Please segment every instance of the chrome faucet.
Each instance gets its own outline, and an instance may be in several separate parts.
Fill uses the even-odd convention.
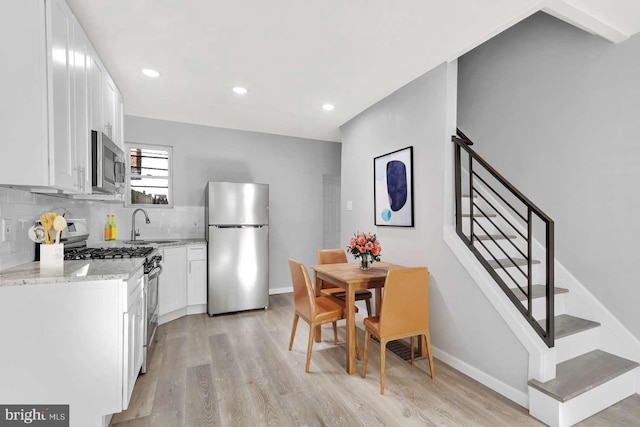
[[[132,221],[131,236],[131,240],[134,241],[136,240],[136,237],[140,236],[139,228],[137,231],[135,228],[135,216],[137,212],[141,211],[144,213],[145,217],[146,224],[149,224],[150,222],[149,218],[145,210],[141,208],[137,208],[139,209],[134,210],[132,214]]]

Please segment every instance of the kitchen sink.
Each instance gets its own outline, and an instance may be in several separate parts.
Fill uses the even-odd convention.
[[[134,245],[143,245],[162,244],[166,244],[175,243],[179,241],[177,240],[138,240],[132,241],[134,240],[124,241],[125,244]]]

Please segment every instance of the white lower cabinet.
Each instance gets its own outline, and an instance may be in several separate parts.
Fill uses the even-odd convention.
[[[186,315],[206,312],[207,294],[207,253],[205,244],[199,244],[186,246],[165,248],[163,255],[163,271],[159,279],[159,323],[162,324]]]
[[[143,273],[141,268],[127,280],[102,280],[15,286],[0,286],[0,334],[4,344],[0,353],[0,401],[4,404],[47,403],[70,404],[70,427],[101,427],[105,415],[116,413],[126,409],[142,362],[143,338],[142,321],[143,317],[142,296]]]
[[[165,323],[163,317],[176,311],[186,308],[187,302],[187,284],[186,280],[187,264],[187,254],[186,247],[183,246],[179,247],[170,247],[163,250],[162,272],[159,278],[159,289],[158,294],[160,323]],[[181,317],[179,315],[173,318]]]
[[[127,303],[128,307],[123,316],[123,329],[124,333],[123,342],[124,346],[123,357],[124,366],[123,373],[123,410],[127,408],[130,400],[135,383],[142,366],[144,341],[143,330],[145,310],[143,306],[143,278],[142,271],[141,271],[128,281],[127,289],[130,293],[127,299]]]
[[[187,280],[188,314],[206,312],[207,296],[207,256],[206,245],[194,245],[187,248],[188,275]]]

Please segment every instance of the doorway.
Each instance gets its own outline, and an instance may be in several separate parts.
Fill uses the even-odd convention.
[[[323,178],[323,248],[340,248],[340,226],[341,218],[340,214],[341,192],[340,176],[324,175]]]

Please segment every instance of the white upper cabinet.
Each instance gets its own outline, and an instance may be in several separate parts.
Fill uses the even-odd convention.
[[[48,185],[49,181],[48,125],[46,97],[47,91],[47,63],[45,10],[43,1],[3,0],[0,4],[0,58],[3,58],[0,68],[0,126],[3,130],[2,145],[2,156],[0,156],[0,184],[32,184]]]
[[[48,40],[49,61],[51,72],[49,76],[50,88],[49,108],[50,126],[49,148],[53,155],[54,162],[50,163],[52,182],[56,187],[72,190],[77,188],[77,178],[74,174],[77,167],[75,163],[75,121],[74,70],[75,51],[74,46],[74,15],[63,0],[53,0],[48,4],[47,25],[49,29]]]
[[[123,99],[121,94],[110,76],[106,73],[103,79],[103,111],[104,133],[118,146],[124,150],[123,129]]]
[[[110,139],[114,140],[114,126],[116,118],[117,89],[111,78],[107,76],[103,80],[103,110],[104,132]]]
[[[79,22],[74,17],[74,73],[75,127],[75,172],[79,190],[83,193],[91,193],[91,173],[90,126],[89,122],[90,108],[89,74],[92,55],[92,47],[86,35],[80,26]]]
[[[114,82],[97,56],[95,54],[91,68],[90,84],[91,88],[90,92],[96,96],[91,99],[91,112],[92,116],[91,125],[91,129],[103,132],[106,135],[118,146],[124,150],[123,128],[122,130],[123,116],[123,97]]]
[[[98,130],[104,132],[103,107],[103,80],[106,74],[104,67],[97,54],[92,50],[89,62],[89,102],[90,130]]]
[[[3,0],[0,4],[0,56],[7,59],[0,68],[0,125],[3,129],[3,154],[0,158],[0,185],[14,185],[41,192],[55,191],[70,194],[91,194],[91,129],[100,130],[111,136],[118,145],[122,146],[122,96],[101,62],[81,26],[64,0]]]
[[[115,129],[113,141],[121,148],[124,150],[124,101],[121,93],[118,90],[117,94],[115,116]]]

